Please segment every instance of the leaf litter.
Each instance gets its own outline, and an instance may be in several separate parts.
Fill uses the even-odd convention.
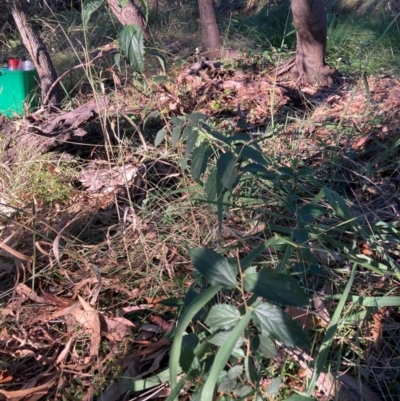
[[[0,372],[1,394],[6,399],[23,399],[57,398],[56,384],[63,386],[80,381],[86,392],[85,400],[100,394],[104,400],[114,400],[128,392],[132,378],[138,379],[160,372],[164,367],[170,344],[165,335],[173,329],[175,322],[162,316],[168,314],[168,308],[160,305],[157,298],[149,297],[142,303],[142,296],[149,290],[143,273],[133,286],[126,286],[118,277],[122,252],[109,245],[111,241],[125,242],[129,231],[128,247],[140,248],[146,239],[154,244],[137,255],[136,266],[144,259],[165,265],[171,261],[190,269],[182,244],[165,247],[157,243],[161,228],[160,220],[147,221],[125,208],[124,197],[143,198],[146,191],[144,178],[150,167],[128,155],[122,164],[110,165],[99,158],[86,164],[77,178],[82,188],[63,209],[53,213],[43,225],[53,227],[56,221],[60,226],[51,240],[37,242],[40,253],[40,272],[54,272],[59,265],[58,277],[36,276],[40,285],[32,290],[30,281],[15,282],[12,296],[8,297],[0,316],[9,325],[0,331],[0,352],[4,357],[5,369]],[[238,132],[242,130],[257,134],[272,123],[286,123],[276,139],[276,151],[284,157],[291,157],[287,145],[288,140],[302,154],[305,162],[315,167],[322,165],[327,147],[336,146],[355,151],[370,152],[369,147],[374,140],[390,141],[390,136],[396,134],[400,117],[400,84],[397,79],[368,77],[367,84],[354,78],[340,80],[335,88],[296,88],[291,80],[285,77],[276,82],[259,71],[252,72],[229,69],[213,68],[194,74],[181,73],[175,87],[158,86],[155,90],[156,108],[166,108],[170,116],[199,111],[214,116],[222,129],[229,127]],[[382,312],[378,310],[374,315],[373,344],[367,354],[363,373],[379,383],[387,379],[389,373],[377,374],[372,367],[383,364],[395,355],[396,321],[386,325],[382,318]],[[346,388],[346,401],[360,399],[360,394],[367,394],[369,401],[378,398],[346,372],[338,376],[323,371],[318,383],[325,396],[333,396],[333,389]],[[31,249],[21,241],[9,244],[15,233],[1,242],[1,253],[8,260],[0,265],[2,271],[9,275],[16,270],[24,274],[31,269]],[[324,327],[330,324],[329,306],[322,293],[313,296],[314,310],[285,310],[294,319],[299,320],[305,329],[311,330],[317,325]],[[252,249],[244,237],[252,238],[254,223],[249,227],[232,220],[224,226],[221,238],[228,243],[241,244],[245,250]],[[309,378],[312,373],[310,356],[303,365],[295,350],[286,352],[296,360]],[[380,177],[374,177],[374,183],[366,181],[369,188],[382,188],[376,197],[382,197],[386,192]],[[338,138],[330,125],[340,124],[347,129],[348,135]],[[127,210],[127,218],[121,231],[114,228],[119,214]],[[98,374],[115,378],[106,390],[103,383],[95,383]],[[205,228],[211,224],[207,216],[196,215]],[[70,241],[77,232],[83,232],[79,245]],[[176,173],[158,165],[157,170],[168,176]],[[163,388],[157,389],[155,396],[165,397]],[[394,172],[392,179],[397,187],[400,181]],[[13,362],[14,357],[22,362],[16,366]],[[82,259],[90,258],[90,263],[83,263]],[[96,276],[95,267],[102,273]],[[90,229],[83,229],[90,221]],[[327,255],[318,255],[322,259],[327,259]],[[38,207],[38,213],[46,213]]]

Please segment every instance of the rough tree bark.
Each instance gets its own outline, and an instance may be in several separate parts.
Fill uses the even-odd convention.
[[[21,36],[22,42],[28,51],[37,71],[39,76],[42,94],[42,98],[45,99],[48,91],[57,78],[57,74],[49,54],[43,42],[35,28],[29,22],[27,16],[27,12],[25,7],[20,0],[6,0],[11,8],[11,13]],[[59,87],[56,87],[49,98],[49,104],[55,106],[59,105],[61,98],[61,92]]]
[[[297,44],[295,64],[292,70],[293,75],[297,79],[298,83],[308,84],[309,83],[326,86],[331,85],[333,81],[332,76],[333,71],[325,62],[325,54],[327,39],[327,21],[324,0],[292,0],[291,5],[293,20],[296,30],[296,36]]]
[[[145,18],[139,6],[138,6],[131,0],[129,0],[125,7],[122,8],[119,4],[121,2],[118,0],[107,0],[107,3],[113,13],[117,18],[122,25],[131,25],[135,24],[141,28],[146,37],[146,23]]]
[[[218,57],[221,48],[220,33],[217,22],[214,5],[214,0],[198,0],[200,14],[200,18],[202,27],[202,33],[203,51],[211,57]]]

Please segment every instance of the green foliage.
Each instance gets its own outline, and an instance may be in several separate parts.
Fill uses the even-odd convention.
[[[382,248],[383,242],[376,243],[375,249],[380,248],[387,264],[357,253],[357,243],[361,240],[373,244],[376,240],[376,227],[356,215],[352,203],[339,185],[325,185],[325,181],[297,160],[286,166],[263,153],[258,139],[246,133],[217,132],[205,115],[195,113],[184,117],[171,119],[171,127],[165,127],[157,134],[156,145],[166,138],[170,131],[172,146],[178,146],[179,142],[185,142],[184,162],[190,169],[192,177],[204,189],[205,197],[202,201],[215,207],[222,228],[224,213],[238,207],[246,208],[246,193],[262,192],[259,188],[268,188],[276,199],[261,202],[263,209],[268,205],[269,215],[275,219],[268,227],[276,233],[239,259],[233,260],[205,247],[189,249],[189,254],[196,269],[211,286],[194,296],[180,320],[173,337],[174,344],[170,362],[171,382],[173,390],[177,384],[177,374],[184,358],[178,356],[184,352],[188,359],[184,364],[184,372],[190,381],[194,375],[197,379],[195,398],[203,401],[212,400],[216,390],[229,400],[242,394],[258,397],[273,396],[279,389],[282,378],[276,377],[262,395],[258,386],[265,365],[276,354],[275,341],[289,347],[310,348],[309,336],[284,311],[282,306],[306,306],[310,299],[301,286],[308,274],[321,274],[321,253],[325,253],[328,265],[330,255],[345,265],[350,264],[353,269],[342,298],[338,305],[316,361],[316,367],[307,395],[312,394],[317,376],[324,369],[330,347],[351,288],[357,266],[362,266],[378,274],[396,273],[395,263]],[[276,250],[276,260],[267,267],[256,263],[266,250]],[[193,347],[188,351],[182,339],[189,335],[194,336]],[[203,319],[206,330],[192,326],[199,318]],[[313,400],[303,395],[294,395],[288,400]],[[227,291],[231,294],[229,303],[216,301],[223,298]],[[202,318],[198,311],[208,311],[207,316]],[[390,242],[396,241],[392,235]]]
[[[144,57],[145,53],[144,36],[142,29],[136,25],[126,25],[128,26],[123,26],[118,35],[119,44],[122,54],[126,57],[130,64],[138,73],[142,74],[144,71]],[[88,24],[92,15],[104,4],[104,0],[87,0],[82,7],[82,19],[84,27],[87,29]],[[165,73],[165,60],[161,54],[152,50],[150,53],[158,59],[162,68]],[[143,0],[141,0],[141,5],[145,11],[146,21],[148,16],[148,10],[147,3]],[[117,54],[115,57],[115,62],[119,68],[120,57]],[[122,8],[126,6],[128,0],[121,0],[120,5]]]
[[[127,58],[134,69],[139,73],[143,73],[144,69],[144,42],[143,33],[141,29],[136,25],[129,25],[123,27],[119,34],[119,41],[120,47],[124,54]]]
[[[97,11],[104,3],[104,0],[86,0],[83,5],[82,10],[82,20],[84,27],[88,27],[87,26],[93,13]]]
[[[263,301],[261,297],[249,292],[250,298],[243,296],[244,306],[214,303],[211,307],[204,322],[208,327],[208,331],[188,334],[187,329],[195,314],[201,309],[206,307],[214,296],[222,290],[236,290],[243,295],[247,292],[243,281],[239,278],[248,276],[247,270],[241,271],[241,261],[234,263],[206,247],[188,250],[192,261],[196,269],[213,285],[193,299],[181,318],[174,334],[174,339],[170,362],[171,384],[174,389],[177,384],[175,373],[179,371],[179,365],[189,377],[195,371],[197,376],[201,371],[204,382],[200,389],[201,399],[205,401],[214,399],[214,393],[217,387],[219,392],[230,392],[257,395],[256,385],[261,380],[260,371],[255,365],[251,355],[244,349],[245,341],[254,343],[253,350],[259,365],[265,357],[270,358],[276,353],[271,338],[277,339],[288,346],[310,347],[308,337],[295,322],[286,315],[281,308]],[[280,275],[270,286],[277,290],[281,286],[289,285],[296,294],[301,294],[302,290],[289,275]],[[226,370],[227,362],[233,358],[243,358],[243,361]],[[308,298],[304,295],[290,300],[299,307]],[[191,347],[188,351],[184,339],[191,335]],[[258,281],[261,276],[256,276],[253,280]],[[215,355],[210,363],[209,355]]]

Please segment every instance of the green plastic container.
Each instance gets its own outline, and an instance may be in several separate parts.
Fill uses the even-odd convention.
[[[30,70],[26,71],[22,70],[9,70],[8,68],[0,69],[0,113],[7,116],[20,115],[25,111],[26,107],[30,108],[37,107],[37,90],[38,86],[37,81],[37,74],[36,70]]]

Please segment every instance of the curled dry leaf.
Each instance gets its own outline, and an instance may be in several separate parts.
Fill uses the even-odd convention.
[[[75,318],[90,334],[91,343],[90,348],[90,356],[94,357],[98,355],[101,339],[100,319],[97,311],[90,306],[82,297],[78,296],[83,309],[75,309],[73,313]]]

